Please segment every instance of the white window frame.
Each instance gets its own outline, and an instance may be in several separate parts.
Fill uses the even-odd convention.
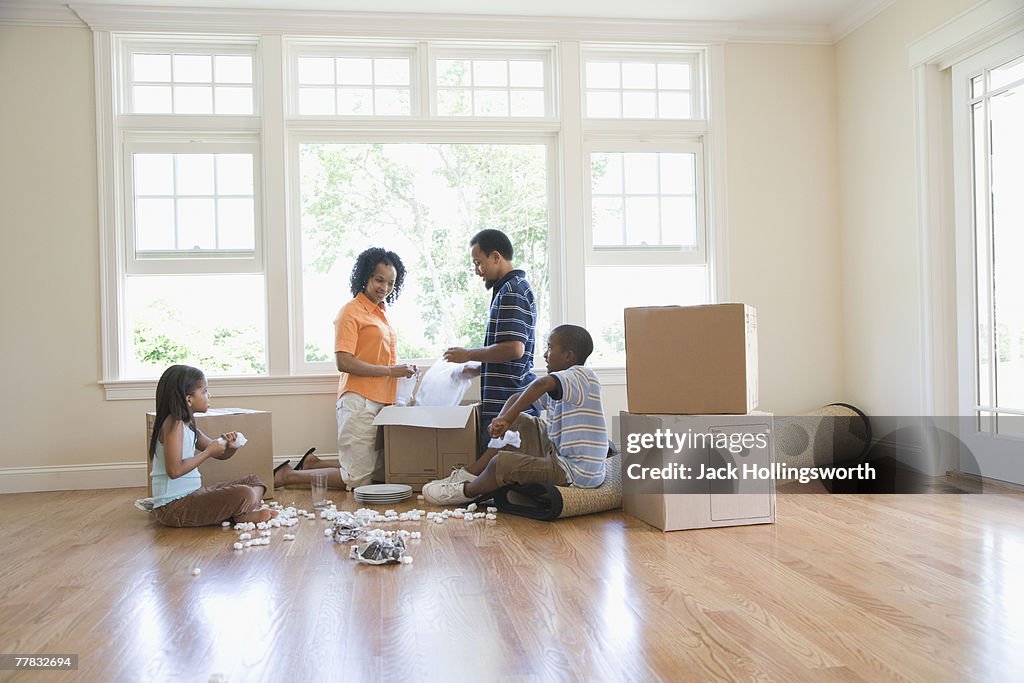
[[[708,110],[704,74],[703,62],[705,58],[702,49],[682,47],[674,49],[655,46],[645,49],[639,46],[631,46],[627,49],[621,46],[595,44],[582,46],[580,64],[581,74],[580,78],[581,88],[580,99],[582,119],[589,122],[605,121],[624,122],[670,122],[701,121],[706,119]],[[665,88],[664,92],[686,92],[690,94],[692,115],[687,118],[665,118],[661,117],[639,118],[622,116],[609,118],[588,116],[586,104],[588,89],[586,81],[586,65],[588,61],[603,62],[638,63],[650,63],[667,62],[688,64],[690,68],[691,89],[683,91]],[[623,88],[620,82],[620,87],[615,89],[597,88],[596,91],[619,92],[621,94],[632,89]],[[654,88],[649,90],[657,95],[662,89]]]
[[[262,203],[262,191],[259,172],[262,167],[258,139],[223,140],[197,142],[181,137],[160,139],[133,133],[125,133],[122,164],[124,193],[125,249],[126,271],[128,275],[260,273],[264,271],[262,217],[259,208]],[[160,153],[171,154],[194,153],[249,153],[253,158],[254,249],[250,250],[225,249],[183,250],[153,250],[139,253],[135,246],[136,232],[135,225],[134,178],[132,156],[137,153]]]
[[[587,266],[707,265],[707,229],[704,204],[706,195],[704,152],[704,147],[700,140],[685,142],[681,141],[665,142],[613,142],[590,141],[584,144],[584,200],[586,208],[584,222]],[[592,153],[614,153],[644,152],[667,153],[691,153],[695,155],[695,187],[697,248],[690,249],[669,245],[606,246],[593,244],[592,186],[590,158]]]
[[[592,140],[683,139],[704,136],[708,270],[712,273],[709,300],[727,298],[727,236],[723,69],[725,41],[736,38],[732,29],[697,29],[685,22],[656,22],[546,18],[540,21],[493,17],[308,13],[281,12],[263,17],[238,10],[191,10],[154,14],[139,8],[76,7],[93,32],[96,81],[103,373],[100,381],[109,400],[150,399],[156,380],[120,380],[125,240],[122,142],[126,132],[189,132],[203,140],[226,133],[253,133],[259,136],[261,197],[255,211],[262,216],[267,310],[267,375],[214,379],[211,383],[220,396],[253,396],[334,393],[337,374],[307,375],[295,363],[295,313],[290,290],[295,257],[289,252],[295,229],[291,223],[290,137],[299,133],[386,134],[389,141],[402,130],[427,143],[446,135],[480,141],[504,135],[551,135],[549,177],[557,192],[549,191],[551,294],[551,323],[584,323],[586,251],[584,183],[590,167],[584,164],[583,144]],[[126,87],[121,56],[126,43],[183,45],[190,44],[222,54],[227,42],[255,51],[253,116],[127,114],[121,107]],[[417,65],[411,73],[413,117],[344,117],[292,116],[289,49],[302,41],[335,45],[375,46],[416,45]],[[433,49],[489,47],[508,56],[508,47],[551,50],[549,90],[552,118],[431,117],[431,61],[420,54]],[[581,86],[582,54],[606,47],[643,55],[688,53],[698,57],[706,120],[595,120],[582,117],[585,95]],[[605,385],[620,385],[625,381],[622,367],[597,371]],[[481,40],[479,36],[504,36],[498,41]],[[700,43],[679,43],[686,35]],[[600,41],[630,41],[626,46]]]
[[[288,39],[286,49],[287,53],[286,74],[284,89],[287,106],[287,116],[295,119],[313,121],[407,120],[421,117],[422,106],[420,92],[422,88],[419,64],[422,50],[420,43],[408,41],[338,41],[310,39]],[[385,58],[409,60],[410,68],[410,114],[300,114],[299,107],[298,61],[300,57],[364,58],[375,59]],[[377,90],[377,84],[368,86],[371,91]],[[335,84],[329,87],[336,91],[339,86]]]
[[[554,45],[525,45],[507,44],[496,46],[467,46],[455,43],[438,43],[427,46],[427,78],[430,118],[452,122],[473,121],[487,121],[491,122],[510,121],[536,122],[555,121],[559,119],[557,104],[556,49]],[[441,115],[437,113],[438,90],[436,66],[438,60],[498,60],[508,62],[527,59],[541,61],[545,80],[543,89],[545,113],[540,117],[496,116],[463,116]],[[503,89],[509,92],[511,97],[512,86],[484,86],[480,88],[474,85],[464,89],[471,92],[480,89]]]
[[[115,37],[118,64],[117,71],[117,114],[144,117],[214,117],[221,118],[248,115],[155,113],[151,114],[136,114],[132,106],[133,98],[131,89],[134,82],[131,75],[131,53],[168,53],[173,54],[218,55],[243,55],[253,57],[253,79],[251,85],[253,92],[253,116],[259,116],[261,111],[261,68],[258,41],[255,37],[213,35],[209,36],[191,36],[178,42],[163,36]],[[215,90],[217,81],[211,80],[210,87]],[[167,83],[172,89],[172,99],[174,80]]]

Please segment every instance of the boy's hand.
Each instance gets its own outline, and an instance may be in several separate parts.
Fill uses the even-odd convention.
[[[493,419],[489,426],[488,430],[491,437],[496,438],[502,437],[511,425],[511,421],[500,415]]]
[[[226,442],[226,447],[231,448],[235,447],[235,443],[237,440],[237,432],[229,432],[222,435],[222,437]]]
[[[417,372],[417,368],[415,365],[407,364],[400,364],[389,367],[389,376],[394,377],[405,378],[414,376]]]

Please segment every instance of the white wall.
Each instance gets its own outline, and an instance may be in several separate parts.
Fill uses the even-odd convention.
[[[850,400],[872,415],[921,415],[923,410],[922,396],[919,249],[916,220],[914,128],[911,72],[908,66],[908,44],[974,5],[971,0],[900,0],[836,45],[839,127],[839,185],[841,236],[842,303],[844,311],[845,377]]]
[[[833,52],[829,46],[731,45],[726,47],[726,84],[729,214],[728,218],[730,299],[754,305],[758,311],[760,408],[779,414],[803,413],[826,403],[852,400],[844,390],[843,365],[845,342],[842,332],[838,231],[836,99]]]
[[[4,294],[0,317],[8,328],[0,337],[4,382],[2,408],[6,430],[0,453],[0,490],[22,490],[42,480],[51,488],[140,484],[144,482],[144,412],[152,408],[150,401],[106,401],[101,390],[97,191],[91,33],[87,29],[0,26],[0,218],[6,255],[1,273]],[[826,47],[738,45],[726,49],[726,78],[730,238],[729,259],[731,298],[759,308],[762,406],[778,413],[799,412],[830,401],[858,399],[844,391],[843,358],[847,341],[840,298],[840,263],[838,233],[836,119],[833,49]],[[259,408],[274,412],[274,454],[290,457],[315,444],[321,452],[334,452],[335,428],[331,395],[214,398],[215,405]],[[608,387],[605,406],[611,415],[626,407],[623,387]]]

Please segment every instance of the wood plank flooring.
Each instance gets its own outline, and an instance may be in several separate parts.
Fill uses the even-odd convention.
[[[144,489],[0,495],[4,534],[0,574],[0,653],[78,653],[79,669],[73,672],[0,672],[3,681],[209,681],[398,681],[415,680],[584,681],[1024,681],[1024,494],[826,495],[779,494],[776,525],[663,533],[619,512],[546,523],[501,514],[496,521],[381,524],[424,532],[409,544],[412,565],[371,567],[348,560],[348,549],[323,537],[324,520],[302,521],[293,542],[282,541],[283,529],[275,529],[270,546],[234,551],[235,531],[218,529],[165,529],[131,506]],[[309,492],[282,490],[277,500],[308,507]],[[333,492],[340,509],[359,507],[349,495]]]

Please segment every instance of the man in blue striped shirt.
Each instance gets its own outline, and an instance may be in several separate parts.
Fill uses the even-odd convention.
[[[535,380],[522,392],[511,397],[489,426],[489,435],[499,439],[509,430],[519,432],[522,442],[519,450],[491,449],[470,466],[455,471],[448,478],[431,482],[422,487],[424,498],[430,503],[441,506],[466,503],[511,484],[548,483],[561,486],[570,485],[582,488],[596,488],[604,482],[608,444],[606,423],[601,397],[601,385],[594,372],[582,364],[593,351],[593,340],[585,328],[573,325],[562,325],[550,332],[545,358],[549,374]],[[545,411],[544,417],[534,418],[524,412],[535,404]]]
[[[487,428],[511,396],[521,391],[536,378],[532,371],[535,340],[537,309],[533,291],[522,270],[516,269],[512,266],[513,247],[507,235],[496,229],[486,229],[477,233],[470,241],[472,259],[475,272],[493,293],[483,347],[475,348],[451,347],[444,354],[445,360],[455,363],[481,361],[481,404],[480,417],[481,451],[488,440]],[[535,415],[535,410],[531,407],[528,412]]]

